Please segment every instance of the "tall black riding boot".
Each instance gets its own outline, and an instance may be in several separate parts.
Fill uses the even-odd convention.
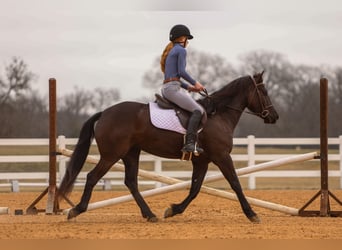
[[[185,143],[182,149],[182,152],[193,152],[197,154],[203,153],[203,149],[197,146],[197,132],[202,116],[201,112],[199,110],[195,110],[190,117],[185,138]]]

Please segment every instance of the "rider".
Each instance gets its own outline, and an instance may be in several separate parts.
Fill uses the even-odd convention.
[[[170,41],[163,51],[160,62],[162,71],[164,74],[164,83],[161,90],[163,97],[176,104],[180,107],[192,113],[188,124],[184,147],[182,149],[183,152],[197,152],[202,154],[203,150],[196,145],[197,139],[197,131],[204,112],[204,108],[194,100],[187,91],[199,92],[205,90],[202,84],[192,78],[185,70],[186,64],[186,57],[187,53],[185,48],[188,44],[188,41],[194,37],[190,34],[190,30],[185,25],[179,24],[171,28],[169,36]],[[181,78],[187,81],[188,83],[181,81]]]

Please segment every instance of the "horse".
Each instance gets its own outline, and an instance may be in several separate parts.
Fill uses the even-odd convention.
[[[182,154],[181,149],[183,145],[183,135],[176,132],[157,128],[152,125],[149,116],[149,105],[144,103],[125,101],[112,106],[91,116],[82,126],[78,141],[58,190],[58,197],[66,197],[72,191],[73,185],[85,162],[93,137],[96,140],[100,156],[99,162],[87,175],[85,187],[79,203],[70,210],[67,216],[68,221],[86,211],[95,185],[109,170],[121,158],[125,167],[125,173],[124,182],[141,210],[142,217],[151,223],[159,220],[151,210],[139,191],[137,178],[139,165],[139,156],[142,150],[148,153],[165,158],[181,159]],[[198,136],[198,143],[205,150],[201,155],[192,157],[191,161],[193,167],[190,190],[186,198],[180,203],[171,205],[165,210],[164,219],[183,213],[190,203],[198,195],[210,162],[214,163],[220,170],[237,196],[245,216],[253,223],[259,223],[260,219],[247,201],[236,173],[232,159],[230,155],[233,145],[233,132],[242,114],[246,108],[253,114],[263,119],[265,123],[274,124],[279,117],[268,95],[263,79],[263,72],[237,78],[217,91],[197,100],[208,112],[207,121]]]

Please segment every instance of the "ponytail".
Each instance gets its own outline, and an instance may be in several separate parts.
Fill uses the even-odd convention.
[[[165,62],[168,55],[171,49],[173,48],[174,44],[173,42],[170,42],[165,48],[162,54],[160,62],[161,70],[164,74],[165,72]]]

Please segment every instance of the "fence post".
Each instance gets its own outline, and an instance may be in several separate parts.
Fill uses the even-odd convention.
[[[14,192],[20,192],[19,181],[17,180],[11,180],[11,191]]]
[[[154,169],[156,174],[162,174],[162,162],[160,158],[158,157],[156,158],[154,158]],[[162,183],[157,181],[155,183],[155,188],[158,188],[162,186]]]
[[[248,158],[248,166],[256,164],[255,163],[255,136],[251,135],[250,134],[247,138],[248,144],[247,148]],[[250,173],[248,179],[248,188],[254,190],[256,187],[256,178],[254,174],[252,173]]]
[[[60,182],[63,178],[65,174],[66,168],[66,162],[67,160],[65,156],[60,155],[59,157],[58,155],[58,170],[59,180]],[[59,135],[57,141],[58,151],[60,151],[66,148],[66,140],[65,136],[61,135]]]

